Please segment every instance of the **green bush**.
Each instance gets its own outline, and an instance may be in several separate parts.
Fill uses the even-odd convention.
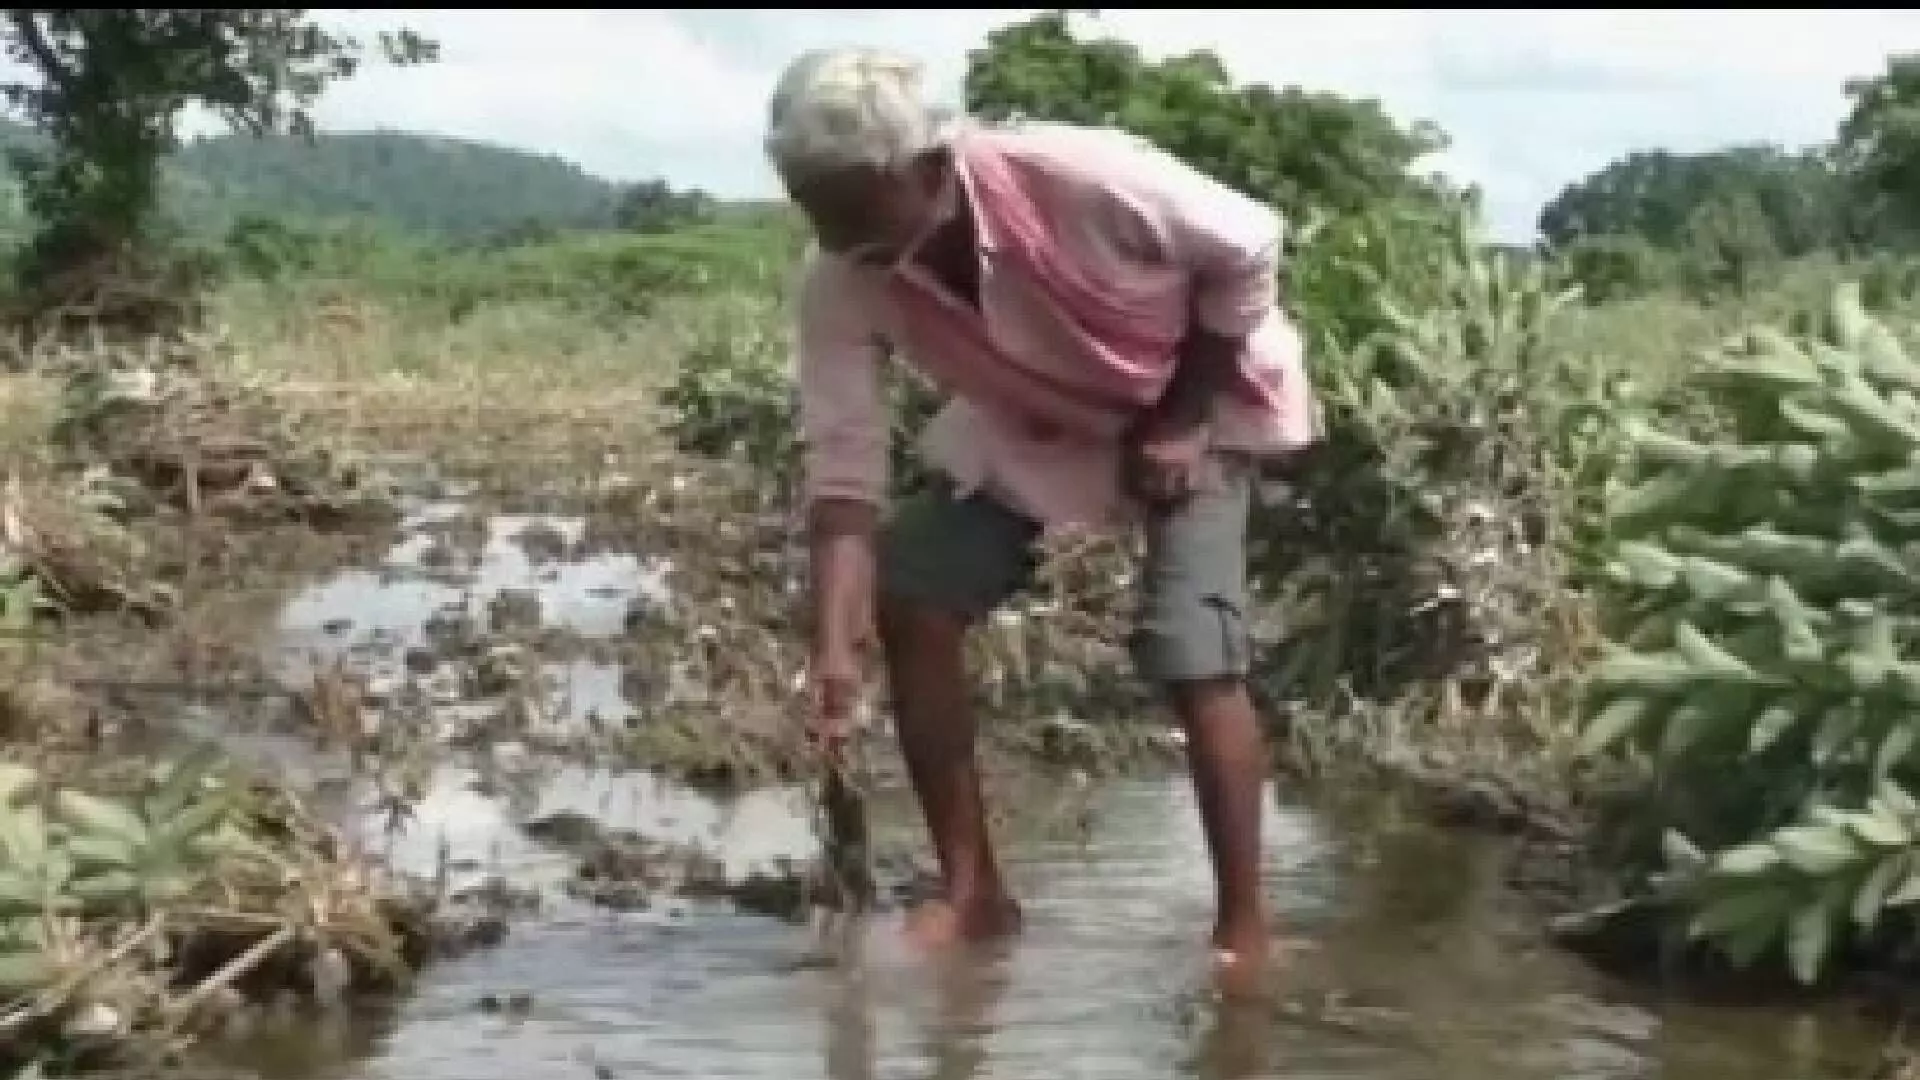
[[[1792,335],[1761,326],[1718,352],[1693,372],[1689,383],[1714,403],[1722,428],[1712,441],[1695,441],[1648,424],[1635,424],[1636,476],[1612,505],[1611,649],[1593,671],[1583,740],[1591,752],[1620,752],[1645,765],[1652,779],[1625,826],[1639,856],[1643,895],[1740,966],[1783,947],[1795,976],[1812,982],[1844,945],[1913,937],[1909,906],[1920,900],[1920,809],[1907,793],[1916,783],[1913,752],[1920,739],[1920,626],[1912,615],[1920,587],[1910,553],[1920,534],[1920,366],[1888,328],[1868,317],[1854,288],[1843,287],[1821,319]]]
[[[787,496],[798,478],[800,462],[797,402],[788,335],[758,325],[723,326],[695,341],[661,399],[669,414],[668,431],[682,453],[747,463],[775,495]],[[925,481],[925,472],[913,449],[915,438],[941,403],[928,384],[897,363],[885,373],[893,432],[891,463],[893,487],[898,491],[912,491]]]
[[[615,322],[647,315],[662,296],[718,292],[777,293],[798,250],[787,230],[765,223],[703,225],[665,234],[581,233],[495,250],[459,249],[389,234],[362,225],[307,226],[266,219],[248,219],[235,224],[224,244],[230,272],[263,280],[301,282],[327,280],[365,290],[386,302],[429,312],[456,322],[485,306],[536,302],[562,305],[592,320]]]
[[[1604,403],[1619,389],[1614,373],[1564,349],[1554,333],[1572,297],[1542,264],[1520,264],[1486,248],[1464,208],[1393,250],[1404,256],[1417,241],[1419,258],[1388,261],[1399,277],[1382,278],[1364,246],[1319,253],[1312,269],[1369,285],[1348,299],[1341,319],[1348,328],[1376,327],[1356,348],[1338,349],[1327,332],[1309,358],[1324,418],[1324,439],[1290,468],[1288,500],[1257,515],[1251,542],[1251,568],[1262,591],[1279,603],[1289,631],[1262,683],[1273,696],[1327,709],[1340,702],[1424,709],[1447,682],[1473,682],[1483,698],[1499,683],[1522,683],[1529,697],[1542,687],[1541,661],[1517,659],[1524,650],[1539,655],[1543,612],[1560,603],[1562,559],[1590,542],[1597,507],[1581,496],[1608,467]]]

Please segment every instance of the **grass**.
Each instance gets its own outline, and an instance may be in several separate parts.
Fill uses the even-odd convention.
[[[762,596],[767,582],[738,570],[757,564],[753,544],[778,543],[763,501],[739,497],[723,469],[690,470],[674,444],[660,392],[700,359],[715,375],[702,400],[741,394],[763,418],[753,444],[779,457],[789,436],[788,395],[776,375],[788,317],[777,284],[791,253],[773,239],[746,237],[735,228],[670,237],[574,237],[527,250],[486,255],[390,250],[286,273],[231,279],[210,300],[230,350],[216,358],[216,375],[260,384],[288,409],[320,422],[311,430],[346,453],[420,465],[481,485],[475,507],[604,512],[615,477],[642,478],[614,514],[623,551],[665,551],[696,571],[704,605],[741,600],[741,618],[714,617],[739,648],[717,650],[704,677],[734,681],[778,708],[779,680],[743,668],[751,640],[786,664],[799,646]],[[1539,691],[1507,713],[1459,704],[1460,679],[1433,678],[1344,710],[1316,701],[1318,731],[1357,733],[1421,764],[1438,783],[1524,773],[1527,784],[1550,788],[1564,779],[1578,717],[1564,696]],[[1746,296],[1706,305],[1672,294],[1564,310],[1548,332],[1549,380],[1582,365],[1630,373],[1655,392],[1679,383],[1701,350],[1752,323],[1809,307],[1843,272],[1836,266],[1809,261]],[[1426,351],[1452,371],[1405,391],[1396,425],[1363,432],[1383,441],[1418,442],[1431,421],[1471,430],[1489,394],[1459,373],[1485,374],[1444,343]],[[1505,581],[1484,582],[1488,595],[1507,596],[1519,632],[1552,639],[1540,612],[1579,621],[1594,607],[1561,565],[1510,558]],[[42,457],[59,398],[45,378],[0,377],[0,453],[6,461]],[[1555,463],[1437,485],[1410,455],[1400,491],[1439,493],[1459,506],[1485,498],[1511,518],[1526,498],[1565,498],[1559,486],[1534,482]],[[1527,409],[1513,457],[1557,454],[1553,425],[1573,391],[1555,383],[1550,402]],[[236,636],[238,606],[214,595],[189,597],[192,630]],[[713,484],[708,506],[687,509],[674,522],[677,479]],[[1057,664],[1090,671],[1071,651],[1083,637],[1052,635],[1047,646]],[[1554,655],[1548,663],[1561,691],[1577,676],[1581,657]],[[1374,624],[1411,624],[1394,597],[1382,597]],[[1439,332],[1491,317],[1453,310],[1428,323]],[[1360,581],[1369,562],[1341,563],[1334,580]],[[215,574],[201,581],[214,594],[242,579]],[[757,363],[753,378],[730,380],[729,364]],[[1439,552],[1438,561],[1458,568],[1474,551]],[[1507,479],[1532,485],[1518,497],[1500,494]],[[1453,755],[1440,765],[1422,754],[1435,744]],[[284,573],[258,589],[260,597],[293,579]],[[691,653],[690,643],[674,636],[661,647]],[[1352,648],[1407,648],[1374,640]]]
[[[58,413],[58,385],[51,380],[39,375],[22,374],[0,374],[0,463],[31,463],[45,456],[47,434]]]
[[[647,314],[615,321],[589,317],[573,306],[553,299],[490,303],[455,321],[415,303],[380,299],[340,288],[242,282],[220,293],[214,308],[235,347],[234,372],[271,387],[301,410],[328,417],[342,437],[384,453],[426,454],[451,471],[567,474],[604,472],[622,457],[658,448],[656,393],[693,347],[775,319],[773,301],[745,293],[725,292],[664,297]]]

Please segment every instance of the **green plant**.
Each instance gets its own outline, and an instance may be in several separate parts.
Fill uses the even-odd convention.
[[[661,396],[669,415],[668,429],[680,451],[703,457],[744,462],[776,493],[788,493],[799,474],[797,400],[787,336],[754,326],[725,326],[697,341],[687,354],[677,376]],[[924,482],[925,474],[913,451],[914,439],[941,402],[927,383],[899,364],[884,370],[892,431],[890,462],[895,489],[910,490]]]
[[[1912,752],[1920,743],[1920,625],[1911,614],[1920,586],[1907,553],[1920,534],[1920,367],[1887,327],[1870,318],[1850,285],[1837,290],[1824,314],[1790,335],[1760,326],[1705,360],[1689,381],[1714,401],[1725,424],[1716,441],[1695,441],[1636,420],[1631,433],[1638,473],[1611,504],[1611,649],[1593,671],[1584,742],[1589,752],[1619,751],[1645,763],[1650,792],[1623,827],[1634,838],[1643,894],[1678,913],[1690,933],[1744,966],[1782,943],[1794,975],[1812,982],[1841,948],[1881,932],[1911,941],[1914,925],[1903,910],[1920,898]]]
[[[294,959],[290,972],[343,967],[356,985],[371,975],[398,980],[406,972],[389,917],[359,866],[333,860],[295,802],[230,777],[212,751],[150,768],[96,790],[54,781],[20,764],[0,762],[0,1068],[19,1066],[41,1054],[60,1060],[78,1051],[66,1019],[84,1014],[111,1024],[90,1023],[90,1041],[114,1045],[155,1037],[164,1043],[195,1020],[217,992],[278,959]]]
[[[680,451],[707,458],[742,460],[777,491],[785,491],[795,475],[797,463],[794,388],[783,338],[753,327],[725,328],[695,342],[686,354],[676,378],[662,394],[662,402],[669,412],[668,430]]]
[[[1539,263],[1520,263],[1485,248],[1465,206],[1446,218],[1430,218],[1418,246],[1355,246],[1316,264],[1368,286],[1354,291],[1340,320],[1348,327],[1376,327],[1358,347],[1343,349],[1326,333],[1310,358],[1325,421],[1325,438],[1290,471],[1290,499],[1256,521],[1251,554],[1256,579],[1283,604],[1291,632],[1265,685],[1274,695],[1326,707],[1351,696],[1377,703],[1429,696],[1437,681],[1531,679],[1531,665],[1498,660],[1536,643],[1543,609],[1558,602],[1560,549],[1585,513],[1577,498],[1604,449],[1605,402],[1619,387],[1606,371],[1558,348],[1552,338],[1556,320],[1574,297]],[[1406,276],[1381,280],[1379,266]]]

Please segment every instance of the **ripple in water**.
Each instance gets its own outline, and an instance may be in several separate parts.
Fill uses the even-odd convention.
[[[1028,904],[1025,936],[1000,956],[938,964],[908,955],[887,917],[867,928],[862,957],[838,971],[798,967],[812,940],[805,929],[706,908],[673,919],[603,913],[519,923],[503,946],[436,969],[383,1031],[302,1048],[305,1065],[278,1075],[356,1080],[480,1080],[498,1077],[684,1077],[705,1080],[918,1080],[1160,1080],[1167,1077],[1410,1080],[1838,1079],[1856,1077],[1867,1034],[1838,1017],[1784,1023],[1779,1012],[1659,1008],[1625,1001],[1578,963],[1541,945],[1502,897],[1496,853],[1426,829],[1368,842],[1371,860],[1308,809],[1276,805],[1269,815],[1266,878],[1286,945],[1274,1004],[1220,1010],[1205,999],[1201,947],[1211,905],[1209,867],[1184,780],[1118,782],[1100,793],[1087,843],[1007,831],[1009,871]],[[539,808],[586,811],[630,827],[720,838],[742,860],[806,848],[784,795],[759,795],[733,812],[671,790],[579,773],[550,786]],[[477,853],[502,831],[477,803],[451,795],[425,806],[410,858],[422,858],[439,831]],[[526,1017],[483,1016],[474,1006],[481,994],[531,991],[536,1004]],[[532,875],[542,853],[533,845],[500,856]],[[894,799],[892,828],[916,829],[904,800]]]

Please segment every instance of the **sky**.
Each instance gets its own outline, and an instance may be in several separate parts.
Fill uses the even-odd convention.
[[[1235,78],[1376,98],[1398,119],[1432,119],[1454,143],[1431,163],[1442,172],[1483,187],[1491,226],[1500,240],[1530,241],[1539,207],[1566,184],[1635,149],[1703,150],[1757,140],[1798,146],[1829,139],[1846,106],[1845,81],[1882,71],[1889,52],[1920,51],[1920,12],[1859,10],[1631,11],[1175,11],[1107,9],[1085,27],[1131,40],[1151,57],[1205,48],[1219,54]],[[759,151],[765,100],[783,64],[805,49],[841,45],[881,46],[920,57],[940,98],[957,104],[966,55],[989,30],[1032,14],[1032,9],[904,11],[390,10],[331,9],[316,13],[324,22],[359,33],[403,24],[440,41],[442,60],[422,69],[371,68],[330,90],[318,113],[323,126],[348,129],[390,127],[478,139],[560,155],[613,180],[658,177],[728,197],[774,197],[779,190]]]

